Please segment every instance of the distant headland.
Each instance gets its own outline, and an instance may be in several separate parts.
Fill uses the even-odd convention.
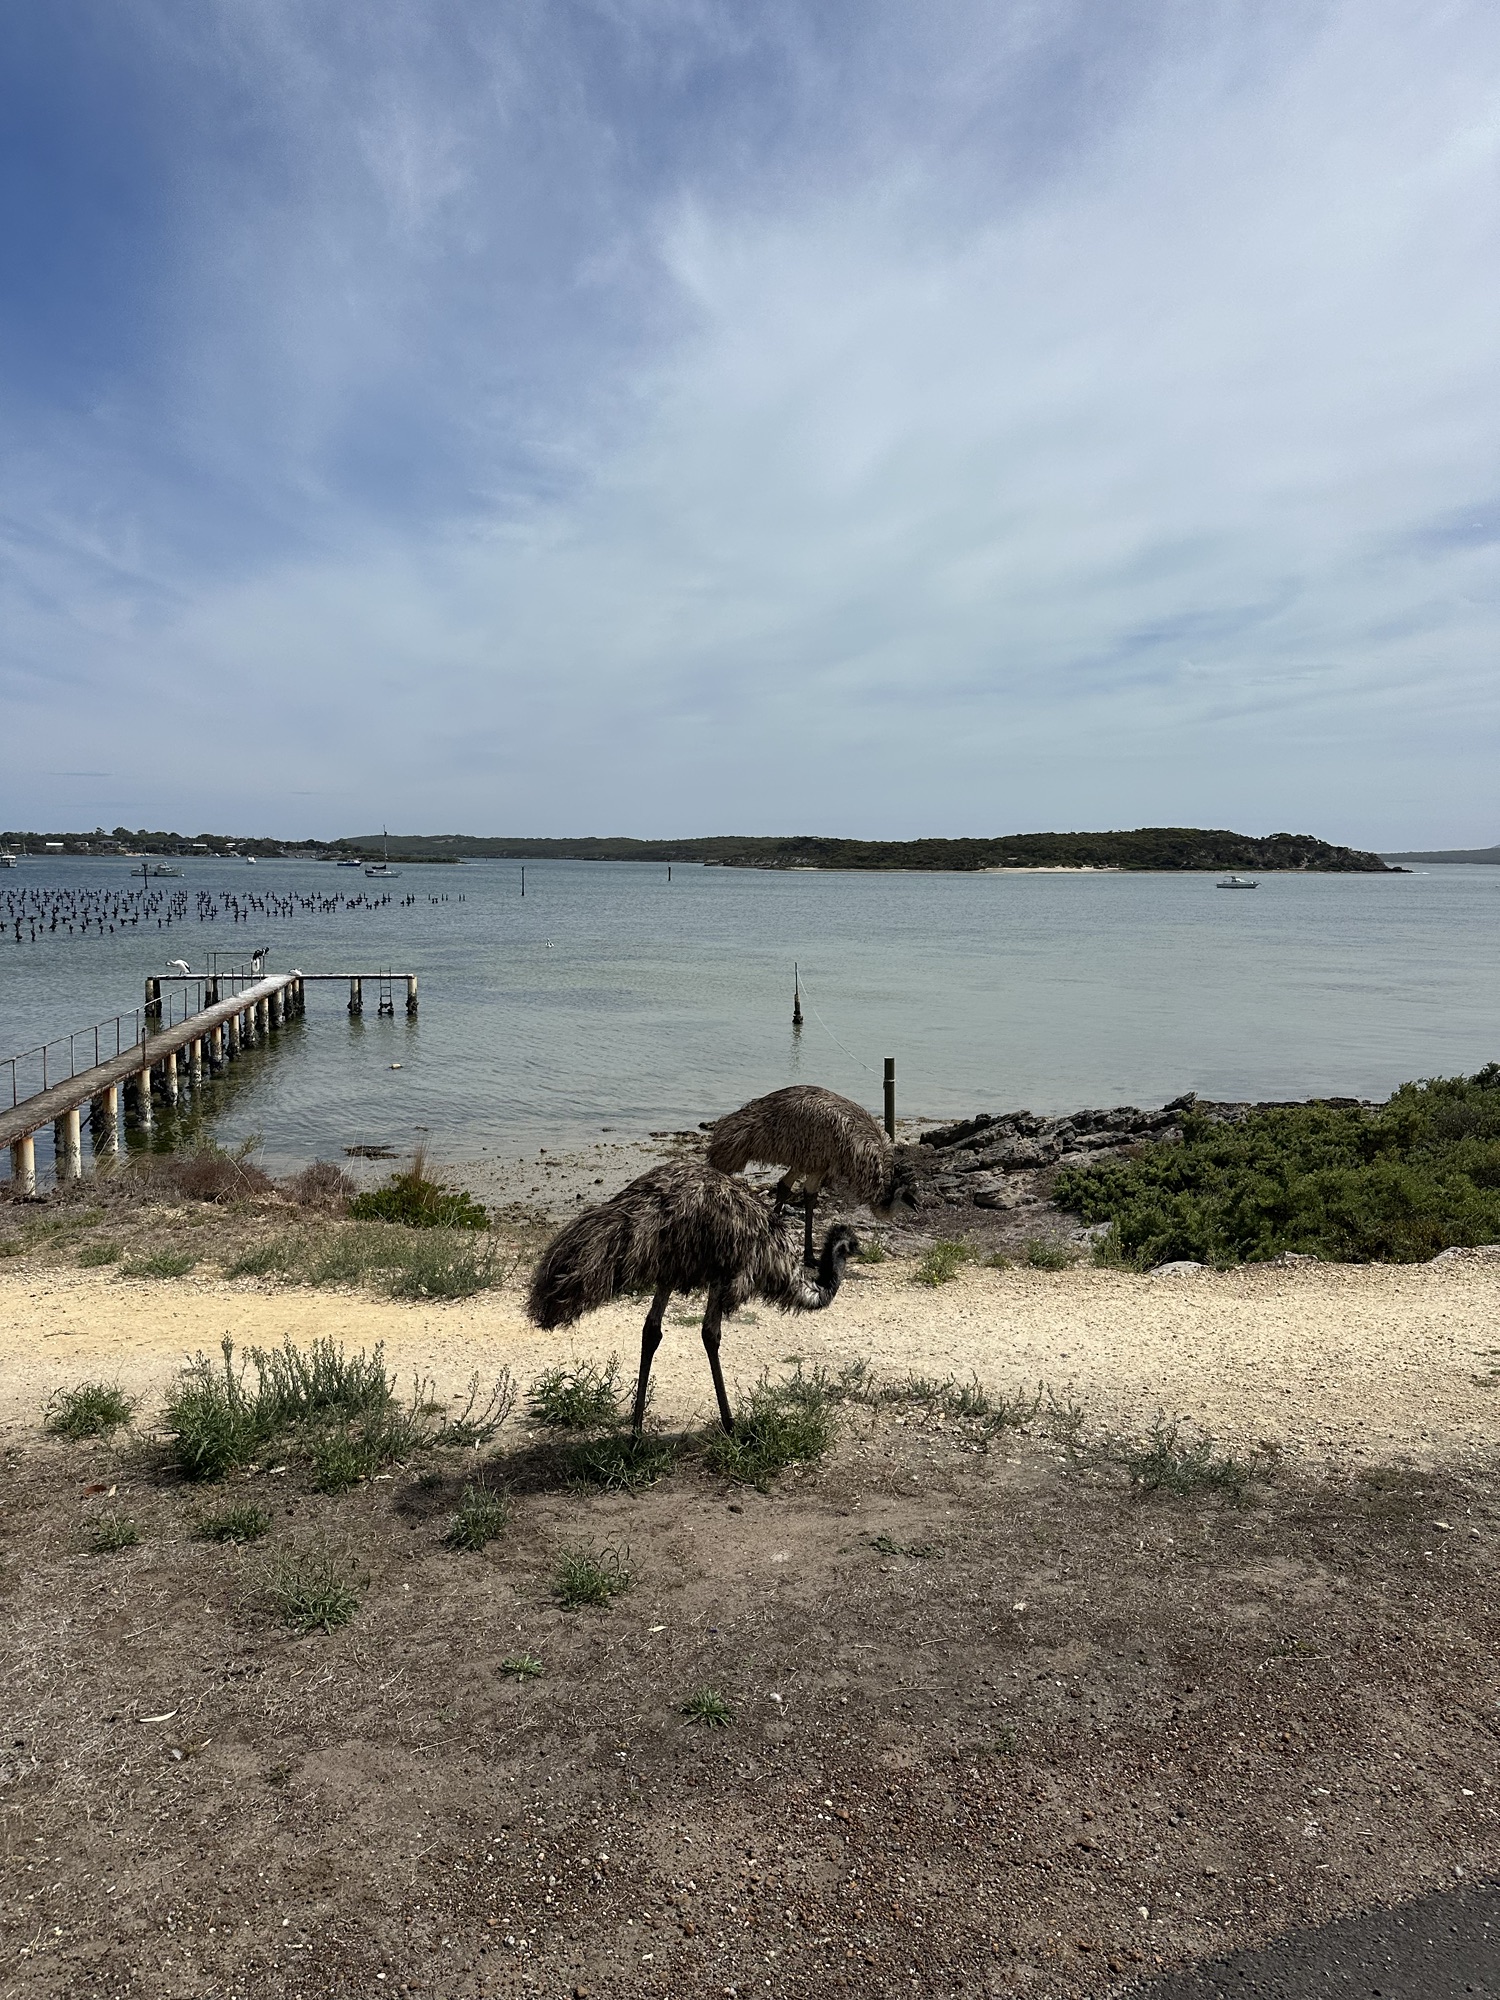
[[[27,856],[153,854],[276,857],[328,860],[377,859],[385,852],[408,863],[449,863],[472,859],[570,859],[692,863],[736,868],[972,872],[1038,869],[1146,871],[1404,872],[1391,861],[1500,859],[1500,850],[1387,858],[1302,834],[1279,833],[1261,838],[1223,830],[1161,827],[1124,831],[1011,834],[1007,836],[880,841],[821,836],[711,836],[680,839],[479,837],[466,835],[367,835],[327,841],[200,835],[118,828],[109,833],[0,833],[0,849]]]
[[[1382,858],[1394,863],[1425,862],[1466,863],[1484,865],[1500,865],[1500,845],[1470,850],[1429,851],[1389,854]]]

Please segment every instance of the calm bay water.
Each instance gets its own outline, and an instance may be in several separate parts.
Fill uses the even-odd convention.
[[[369,987],[363,1019],[350,1021],[340,987],[311,987],[306,1019],[202,1095],[210,1131],[225,1144],[258,1132],[274,1168],[367,1142],[405,1148],[425,1137],[438,1160],[504,1156],[597,1136],[695,1124],[754,1094],[798,1078],[823,1082],[879,1109],[881,1058],[897,1057],[901,1113],[942,1116],[1025,1105],[1040,1112],[1116,1102],[1159,1103],[1186,1089],[1228,1098],[1384,1094],[1407,1077],[1471,1070],[1500,1054],[1500,869],[1447,865],[1409,876],[1265,876],[1253,894],[1218,891],[1214,876],[1157,874],[862,875],[705,869],[590,863],[527,863],[525,900],[514,862],[411,868],[384,886],[327,864],[267,862],[252,869],[204,859],[154,888],[295,894],[388,890],[413,906],[138,929],[113,936],[0,943],[0,1056],[140,1002],[144,977],[180,954],[198,971],[206,953],[270,942],[269,969],[417,971],[422,985],[418,1018],[377,1019]],[[127,863],[50,859],[0,875],[0,890],[126,883]],[[806,1026],[790,1026],[793,960],[803,967]]]

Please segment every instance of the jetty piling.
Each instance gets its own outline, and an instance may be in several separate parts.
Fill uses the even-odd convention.
[[[83,1172],[81,1119],[87,1105],[94,1158],[118,1152],[121,1141],[122,1085],[126,1118],[144,1132],[155,1127],[154,1091],[171,1107],[207,1076],[220,1076],[244,1049],[271,1040],[274,1032],[305,1012],[307,980],[348,982],[352,1014],[361,1011],[364,978],[405,982],[408,1016],[417,1014],[417,975],[409,973],[305,974],[296,971],[244,979],[244,974],[214,974],[205,979],[184,978],[181,1018],[158,977],[146,980],[145,1005],[139,1015],[115,1019],[115,1055],[102,1055],[97,1028],[93,1030],[95,1063],[84,1071],[74,1070],[78,1045],[91,1030],[60,1038],[69,1050],[69,1076],[58,1082],[47,1061],[56,1041],[0,1063],[11,1070],[12,1105],[0,1113],[0,1145],[11,1150],[11,1192],[28,1198],[37,1195],[35,1133],[52,1125],[54,1175],[59,1184],[79,1179]],[[38,1059],[42,1087],[24,1098],[19,1095],[19,1064]],[[134,1019],[135,1041],[124,1042],[120,1019]],[[195,989],[197,1008],[189,1013],[188,987]]]

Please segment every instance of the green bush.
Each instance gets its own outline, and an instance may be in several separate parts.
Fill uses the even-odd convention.
[[[604,1367],[585,1362],[571,1368],[556,1366],[545,1371],[533,1385],[526,1410],[531,1422],[541,1428],[569,1431],[587,1430],[614,1423],[619,1416],[618,1399],[619,1357],[612,1353]]]
[[[736,1417],[734,1434],[715,1433],[704,1454],[709,1469],[725,1477],[764,1489],[772,1476],[793,1464],[816,1461],[830,1448],[838,1427],[833,1393],[820,1371],[807,1377],[799,1366],[791,1377],[773,1385],[764,1374],[751,1389]]]
[[[141,1259],[128,1260],[120,1266],[122,1276],[129,1278],[174,1278],[186,1275],[196,1266],[198,1259],[195,1253],[163,1250]]]
[[[1025,1244],[1024,1251],[1025,1262],[1030,1268],[1053,1271],[1069,1268],[1075,1262],[1075,1254],[1068,1247],[1053,1240],[1044,1238],[1032,1238]]]
[[[480,1552],[503,1532],[508,1520],[508,1507],[504,1496],[484,1488],[467,1485],[446,1537],[449,1547],[470,1552]]]
[[[430,1383],[415,1382],[409,1402],[400,1402],[381,1347],[348,1355],[333,1341],[316,1338],[305,1351],[287,1341],[280,1350],[249,1349],[246,1362],[236,1365],[231,1341],[224,1340],[220,1364],[200,1354],[182,1370],[168,1398],[163,1416],[181,1469],[191,1479],[216,1479],[273,1448],[284,1448],[310,1462],[316,1484],[326,1491],[340,1492],[394,1461],[439,1448],[477,1446],[493,1439],[513,1407],[514,1391],[508,1373],[502,1373],[484,1397],[477,1374],[470,1380],[467,1400],[456,1412],[432,1399]],[[247,1363],[255,1377],[253,1388],[247,1381]]]
[[[1257,1111],[1235,1122],[1216,1122],[1202,1112],[1185,1115],[1182,1142],[1149,1144],[1132,1159],[1062,1170],[1055,1181],[1055,1199],[1089,1223],[1109,1223],[1108,1252],[1140,1270],[1179,1259],[1225,1267],[1294,1252],[1342,1262],[1423,1262],[1447,1247],[1500,1241],[1500,1065],[1492,1064],[1474,1076],[1407,1083],[1380,1107],[1353,1107],[1318,1103]]]
[[[939,1241],[932,1244],[920,1260],[913,1274],[913,1281],[934,1288],[954,1279],[962,1267],[974,1260],[976,1253],[971,1245],[958,1241]]]
[[[86,1383],[72,1389],[56,1392],[48,1404],[43,1425],[49,1433],[75,1441],[107,1434],[129,1422],[135,1404],[116,1384]]]
[[[77,1259],[78,1265],[83,1268],[95,1268],[104,1266],[118,1261],[121,1253],[120,1246],[107,1240],[86,1245],[80,1249]]]
[[[356,1220],[395,1222],[413,1228],[452,1228],[483,1230],[490,1228],[488,1212],[466,1192],[428,1179],[423,1171],[424,1163],[420,1154],[409,1169],[393,1176],[382,1188],[358,1195],[349,1203],[348,1212]]]

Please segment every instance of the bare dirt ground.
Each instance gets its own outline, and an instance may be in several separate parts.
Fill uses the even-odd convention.
[[[204,1277],[132,1281],[37,1252],[0,1264],[0,1872],[0,1985],[35,1996],[562,1996],[1099,1994],[1310,1922],[1497,1872],[1500,1615],[1494,1597],[1500,1269],[1481,1258],[1415,1268],[1303,1267],[1149,1278],[1111,1271],[970,1270],[930,1291],[899,1261],[859,1270],[830,1313],[795,1321],[751,1310],[726,1329],[727,1368],[743,1382],[794,1353],[834,1366],[868,1356],[887,1380],[930,1374],[1055,1389],[1026,1433],[995,1437],[917,1397],[847,1407],[833,1452],[756,1492],[710,1476],[695,1456],[639,1498],[571,1488],[517,1421],[485,1452],[440,1454],[333,1497],[274,1467],[226,1483],[273,1514],[270,1537],[244,1549],[195,1539],[198,1514],[227,1496],[183,1484],[149,1426],[174,1368],[196,1348],[327,1333],[453,1386],[508,1365],[523,1384],[554,1359],[634,1357],[639,1308],[600,1313],[563,1342],[526,1328],[514,1288],[441,1305]],[[1111,1434],[1144,1429],[1162,1409],[1259,1456],[1247,1506],[1205,1491],[1145,1497],[1132,1489]],[[326,1550],[357,1580],[361,1606],[346,1627],[292,1637],[267,1592],[279,1556]],[[142,1398],[138,1435],[72,1445],[41,1434],[40,1410],[54,1387],[114,1378]],[[709,1407],[692,1309],[673,1309],[660,1359],[659,1423],[677,1429]],[[562,1611],[552,1588],[563,1550],[625,1550],[632,1586],[605,1610]],[[455,1553],[443,1539],[467,1480],[510,1488],[510,1524],[482,1554]],[[690,1724],[680,1706],[699,1687],[721,1690],[734,1718],[719,1730]],[[142,1540],[108,1555],[90,1548],[103,1514],[132,1519]],[[520,1682],[501,1663],[527,1653],[545,1670]]]

